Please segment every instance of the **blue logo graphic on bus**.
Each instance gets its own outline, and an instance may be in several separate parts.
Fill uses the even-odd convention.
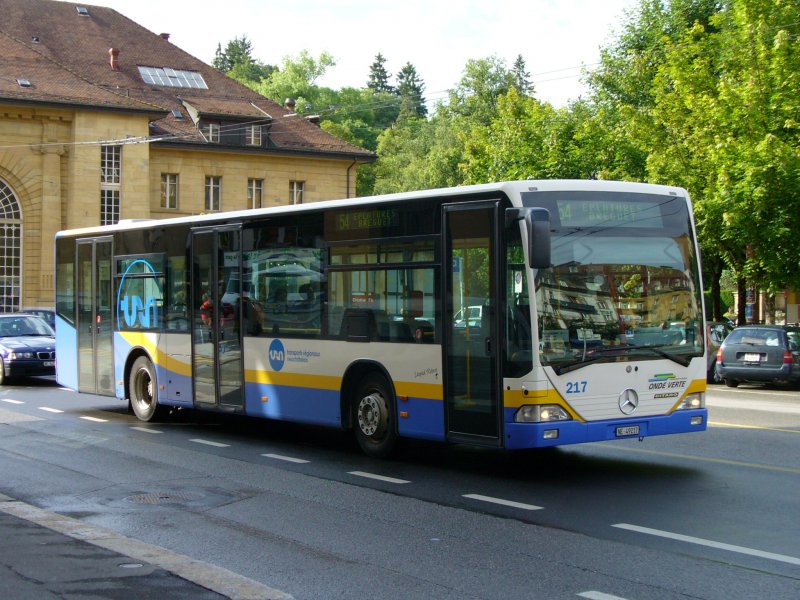
[[[285,349],[282,343],[278,338],[272,341],[269,347],[268,356],[271,367],[275,371],[280,371],[284,366],[286,354]]]
[[[137,291],[148,289],[158,289],[158,279],[156,269],[147,260],[137,259],[130,264],[121,277],[117,300],[117,321],[122,327],[137,329],[142,328],[146,329],[158,327],[159,321],[159,308],[157,298],[153,295],[148,295],[143,298]],[[142,273],[151,274],[147,279],[153,281],[155,285],[142,285]],[[127,277],[133,269],[137,278]]]

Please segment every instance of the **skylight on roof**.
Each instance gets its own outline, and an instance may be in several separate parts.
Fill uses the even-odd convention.
[[[90,16],[87,8],[82,6],[76,6],[77,13],[81,16]]]
[[[30,80],[22,78],[19,78],[15,81],[22,87],[32,87]]]
[[[139,66],[138,68],[144,82],[150,84],[171,87],[193,88],[200,89],[209,89],[200,72],[192,71],[177,70],[166,67],[162,68],[153,67]]]

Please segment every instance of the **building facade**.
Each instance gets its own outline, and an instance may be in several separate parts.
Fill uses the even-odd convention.
[[[375,155],[326,133],[316,123],[250,90],[175,46],[166,34],[153,34],[112,9],[50,0],[0,0],[0,159],[0,312],[54,305],[53,238],[58,230],[114,223],[121,219],[156,218],[353,197],[358,165],[375,161]]]

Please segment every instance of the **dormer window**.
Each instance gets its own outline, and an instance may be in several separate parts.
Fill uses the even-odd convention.
[[[220,143],[220,123],[216,122],[206,122],[201,125],[200,130],[207,142],[212,143]]]
[[[261,136],[261,125],[251,125],[246,125],[245,134],[245,144],[249,146],[261,146],[262,139]]]

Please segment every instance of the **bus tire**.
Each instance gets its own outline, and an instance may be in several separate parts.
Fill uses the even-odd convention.
[[[129,401],[134,413],[139,420],[147,422],[153,420],[160,412],[158,404],[158,389],[155,369],[150,359],[145,356],[140,356],[133,363],[128,380]]]
[[[366,375],[357,387],[352,405],[353,413],[353,424],[356,438],[362,450],[369,456],[377,458],[385,458],[390,456],[398,441],[394,412],[394,401],[391,387],[383,376],[373,372]]]

